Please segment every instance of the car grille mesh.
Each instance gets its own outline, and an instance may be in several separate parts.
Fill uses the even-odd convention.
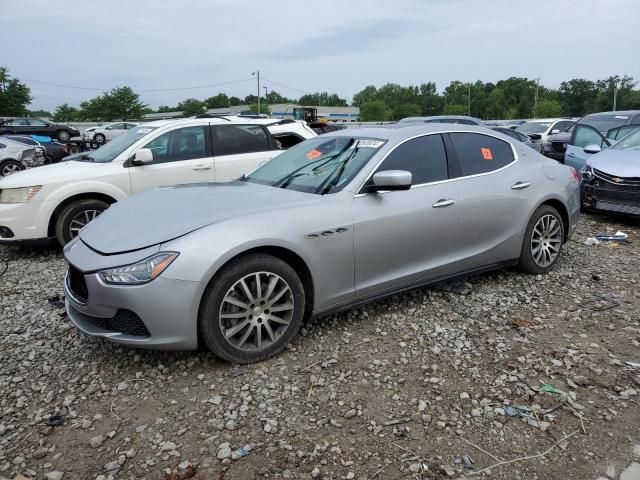
[[[105,330],[133,336],[148,337],[152,336],[144,323],[137,314],[129,310],[123,309],[118,309],[114,317],[110,318],[96,317],[85,314],[74,309],[76,315],[80,316],[82,319],[96,327]]]
[[[69,289],[77,301],[86,304],[88,301],[89,296],[86,281],[83,272],[82,272],[71,264],[69,264],[67,279],[67,284]]]

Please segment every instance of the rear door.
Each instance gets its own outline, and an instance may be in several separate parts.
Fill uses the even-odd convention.
[[[458,269],[468,270],[484,266],[513,258],[514,252],[518,252],[523,230],[530,210],[530,195],[535,186],[539,164],[535,159],[517,160],[517,154],[511,144],[496,137],[484,134],[465,132],[448,133],[449,144],[459,163],[461,176],[456,182],[460,185],[460,230],[458,235],[450,236],[450,241],[455,244]]]
[[[583,124],[578,124],[574,126],[570,142],[568,143],[565,156],[565,164],[575,168],[579,171],[583,168],[587,160],[592,155],[584,152],[584,147],[591,145],[598,145],[602,149],[607,148],[610,144],[600,132],[596,128]]]
[[[280,150],[275,149],[275,145],[268,132],[262,125],[250,124],[246,125],[238,124],[216,124],[212,129],[215,178],[215,182],[226,182],[234,180],[252,171],[263,163],[269,160],[278,154]]]
[[[208,126],[201,124],[197,125],[180,127],[161,134],[148,142],[141,148],[147,148],[152,151],[154,158],[151,164],[140,166],[130,166],[131,189],[134,194],[159,186],[214,181],[213,158],[211,152]]]
[[[409,190],[357,194],[353,202],[355,269],[355,284],[357,296],[366,296],[416,283],[446,274],[453,268],[455,252],[452,240],[458,233],[459,224],[458,201],[458,184],[449,180],[450,175],[444,143],[441,134],[432,134],[407,140],[392,150],[375,171],[394,170],[410,171],[413,175],[412,186]]]

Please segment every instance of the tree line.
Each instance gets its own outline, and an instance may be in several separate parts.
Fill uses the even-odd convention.
[[[390,83],[378,87],[370,85],[354,94],[351,105],[360,107],[360,121],[378,121],[397,120],[410,116],[453,114],[475,116],[486,120],[498,119],[558,117],[563,116],[578,117],[592,112],[613,110],[614,95],[617,110],[640,109],[640,91],[634,78],[625,74],[595,81],[578,78],[562,82],[557,89],[545,87],[532,79],[513,77],[493,83],[478,81],[471,83],[451,81],[440,94],[434,82],[406,86]],[[10,76],[6,68],[0,67],[0,116],[45,116],[59,122],[133,120],[155,111],[140,100],[140,95],[129,87],[118,87],[81,103],[77,108],[66,103],[57,107],[54,113],[27,110],[32,97],[28,85]],[[246,104],[253,111],[257,110],[257,95],[248,95],[243,98],[219,93],[204,99],[189,98],[173,106],[164,105],[156,109],[158,113],[181,111],[188,117],[215,108],[226,108]],[[288,98],[272,90],[260,97],[261,113],[270,113],[269,105],[285,103],[324,106],[349,106],[347,100],[335,93],[321,92],[306,94],[298,98]]]

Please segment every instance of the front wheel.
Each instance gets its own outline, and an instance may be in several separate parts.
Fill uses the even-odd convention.
[[[63,246],[76,237],[81,229],[97,217],[109,207],[108,203],[95,199],[84,199],[72,203],[64,208],[56,220],[56,237],[61,246]]]
[[[100,133],[96,133],[93,138],[96,143],[100,144],[104,143],[106,139],[105,135]]]
[[[61,141],[66,141],[70,139],[70,133],[66,130],[58,130],[56,133],[57,139]]]
[[[8,160],[0,163],[0,176],[6,177],[20,171],[25,169],[23,164],[15,160]]]
[[[548,272],[554,266],[558,259],[561,248],[564,242],[564,226],[562,218],[556,209],[548,205],[541,205],[534,213],[530,220],[525,232],[519,264],[522,269],[526,272],[534,274],[540,274]]]
[[[305,309],[305,293],[301,280],[292,267],[281,259],[265,254],[250,254],[231,261],[216,276],[204,293],[198,320],[200,336],[207,347],[218,356],[230,362],[245,364],[261,361],[281,352],[297,333],[301,325]]]

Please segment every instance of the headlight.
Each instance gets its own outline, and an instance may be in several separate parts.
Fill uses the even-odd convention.
[[[42,186],[32,186],[30,187],[14,188],[4,189],[0,190],[0,203],[8,204],[17,203],[26,203],[29,201],[41,190]]]
[[[587,165],[581,171],[583,179],[588,182],[592,182],[595,177],[593,173],[593,171],[591,167]]]
[[[147,283],[153,280],[163,272],[177,257],[180,254],[176,252],[161,252],[139,262],[131,265],[104,270],[98,272],[100,277],[105,283],[119,285],[138,285]]]

